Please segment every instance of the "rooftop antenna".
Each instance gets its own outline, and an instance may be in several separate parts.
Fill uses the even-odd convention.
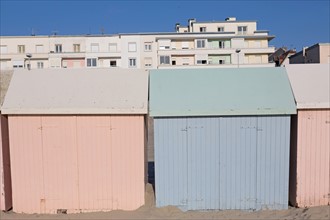
[[[34,28],[31,28],[31,36],[35,36],[35,32]]]
[[[101,29],[100,27],[101,35],[104,35],[104,28],[102,26]]]

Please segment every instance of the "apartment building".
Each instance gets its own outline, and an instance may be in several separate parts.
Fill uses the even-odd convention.
[[[290,57],[289,63],[292,64],[311,63],[317,63],[326,64],[326,63],[330,64],[330,43],[318,43],[308,47],[304,47],[303,50]]]
[[[175,31],[167,33],[138,33],[106,35],[95,35],[61,36],[57,35],[43,36],[0,36],[0,66],[2,70],[20,68],[135,68],[149,69],[197,67],[238,67],[275,66],[268,62],[268,56],[275,51],[274,47],[269,46],[269,42],[274,38],[268,31],[257,30],[257,21],[237,21],[232,16],[224,21],[198,22],[194,19],[188,19],[188,26],[175,25]]]

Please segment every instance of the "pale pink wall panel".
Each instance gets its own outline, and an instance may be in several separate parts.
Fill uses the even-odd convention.
[[[112,174],[111,173],[111,135],[110,116],[79,116],[77,119],[77,142],[79,147],[78,150],[79,174],[80,208],[83,210],[97,211],[102,210],[112,210],[112,181],[116,181],[111,178]]]
[[[297,156],[297,190],[296,201],[299,207],[324,205],[329,204],[330,186],[330,110],[298,110],[298,127]]]
[[[144,204],[144,188],[145,184],[144,169],[144,116],[111,116],[111,126],[112,130],[111,134],[112,158],[112,176],[114,180],[113,183],[113,209],[133,210],[138,208]]]
[[[1,186],[0,193],[0,209],[1,211],[5,211],[9,210],[12,206],[12,195],[11,184],[10,163],[9,144],[8,127],[8,123],[7,118],[6,118],[0,114],[0,188]]]
[[[8,116],[10,143],[10,152],[12,183],[13,207],[13,212],[34,213],[46,213],[46,207],[44,202],[45,198],[43,180],[43,161],[42,150],[41,127],[41,118],[38,116]]]
[[[13,177],[13,204],[15,212],[36,213],[55,213],[60,209],[66,209],[68,213],[96,211],[104,211],[116,209],[132,210],[138,208],[144,204],[144,188],[145,184],[144,163],[144,127],[144,116],[9,116],[9,123],[10,141]]]
[[[76,116],[42,116],[42,132],[43,154],[44,179],[45,197],[45,205],[48,213],[56,213],[57,209],[78,210],[79,208],[78,185],[78,172],[77,155],[76,132]]]

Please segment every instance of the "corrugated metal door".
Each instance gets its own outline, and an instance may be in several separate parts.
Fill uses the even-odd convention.
[[[155,118],[155,154],[156,194],[157,206],[175,205],[184,210],[227,209],[237,209],[250,210],[266,208],[275,209],[287,208],[288,198],[289,146],[290,116],[254,117],[243,117],[163,118]]]
[[[10,145],[12,166],[13,204],[14,212],[35,213],[56,213],[58,209],[65,209],[68,213],[119,209],[128,210],[136,209],[144,204],[144,188],[145,184],[144,165],[144,116],[9,116]]]
[[[77,132],[78,156],[79,170],[78,168],[79,182],[79,190],[80,210],[112,210],[112,182],[114,181],[112,177],[112,163],[111,140],[111,129],[110,116],[98,116],[81,116],[77,117]]]
[[[257,161],[256,157],[257,145],[256,141],[257,135],[256,131],[257,121],[257,117],[223,117],[219,119],[220,128],[219,132],[220,142],[218,146],[220,149],[220,170],[218,171],[220,176],[220,205],[219,209],[243,209],[245,210],[256,209],[256,181],[257,177],[256,171]]]
[[[145,181],[144,168],[145,164],[144,157],[144,116],[133,116],[128,115],[124,116],[111,116],[111,137],[112,159],[112,163],[111,176],[113,180],[112,184],[113,202],[113,209],[129,210],[133,210],[138,208],[144,204]]]
[[[45,193],[43,201],[46,209],[56,213],[57,209],[61,209],[74,210],[79,208],[79,193],[77,153],[76,132],[76,116],[41,116],[42,129],[42,140],[43,164],[44,186]]]
[[[297,157],[297,173],[296,196],[296,202],[299,207],[306,207],[324,205],[328,205],[330,202],[330,110],[326,109],[321,110],[298,110]]]
[[[8,116],[10,140],[10,157],[11,163],[12,185],[13,207],[13,212],[36,213],[45,213],[46,209],[44,201],[44,185],[43,157],[41,127],[41,120],[40,116]]]
[[[219,159],[219,142],[220,138],[219,133],[219,127],[218,118],[187,118],[187,127],[188,131],[187,135],[188,141],[188,148],[186,153],[188,156],[188,202],[187,206],[188,210],[205,209],[219,209],[220,180],[219,175],[220,166]]]
[[[257,209],[287,209],[288,205],[289,163],[290,139],[290,116],[258,116],[257,153]]]
[[[187,118],[158,118],[154,120],[155,165],[155,179],[156,205],[160,207],[169,205],[173,205],[185,210],[187,209],[188,192],[187,191],[188,176],[187,141]],[[190,161],[191,164],[193,161]]]

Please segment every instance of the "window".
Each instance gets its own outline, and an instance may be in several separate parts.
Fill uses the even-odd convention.
[[[159,46],[159,49],[162,50],[170,49],[170,46]]]
[[[0,48],[0,53],[3,54],[7,53],[7,46],[5,45],[1,45]]]
[[[24,61],[22,60],[16,60],[12,61],[13,63],[13,68],[23,68],[24,66]]]
[[[176,60],[172,60],[172,65],[176,65]]]
[[[109,52],[117,52],[117,44],[115,43],[110,43],[109,46]]]
[[[78,52],[80,52],[80,44],[73,44],[73,51],[77,53]]]
[[[132,43],[128,43],[128,52],[136,52],[136,43],[134,42],[130,42]]]
[[[219,48],[225,48],[225,41],[219,41]]]
[[[182,42],[182,49],[189,49],[189,42]]]
[[[169,39],[162,39],[158,40],[159,51],[160,50],[167,50],[171,48],[171,40]]]
[[[197,64],[207,64],[207,60],[197,60]]]
[[[25,45],[18,45],[18,53],[22,53],[20,54],[25,53]]]
[[[151,42],[146,42],[144,46],[144,51],[152,51],[152,46]]]
[[[238,26],[238,34],[241,35],[245,35],[247,32],[247,26]]]
[[[170,64],[170,57],[168,56],[160,56],[160,64]]]
[[[224,32],[224,27],[218,27],[218,32]]]
[[[205,48],[205,40],[197,40],[197,48]]]
[[[136,58],[129,58],[129,67],[136,67]]]
[[[44,67],[44,63],[42,62],[37,62],[37,68],[39,69],[43,69]]]
[[[182,65],[189,65],[189,60],[191,59],[187,58],[182,58]]]
[[[145,67],[149,68],[152,67],[152,58],[151,57],[147,57],[144,59],[144,63]]]
[[[225,64],[225,60],[221,60],[220,58],[219,63],[220,64]]]
[[[36,45],[36,53],[43,53],[44,52],[43,47],[43,45]]]
[[[60,44],[55,44],[55,53],[62,53],[62,45]]]
[[[117,61],[115,60],[110,60],[110,67],[117,67]]]
[[[87,58],[87,67],[96,67],[97,65],[97,59],[95,58]]]
[[[97,43],[92,43],[91,46],[91,52],[99,52],[99,44]]]
[[[200,32],[206,32],[206,27],[200,27]]]

